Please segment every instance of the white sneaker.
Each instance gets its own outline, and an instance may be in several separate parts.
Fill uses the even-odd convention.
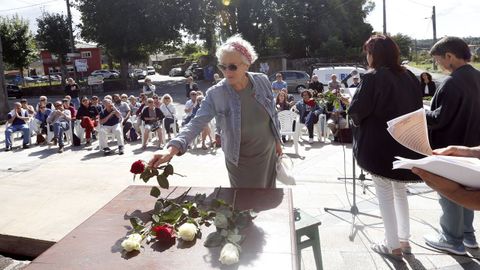
[[[308,143],[311,144],[314,142],[313,138],[309,138],[309,139]]]

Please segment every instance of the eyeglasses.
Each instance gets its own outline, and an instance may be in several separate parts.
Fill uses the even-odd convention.
[[[165,100],[170,100],[170,98],[166,97],[162,98]]]
[[[189,95],[191,96],[196,96],[197,94],[196,93],[192,93],[192,94]]]
[[[232,71],[236,71],[238,68],[238,66],[234,64],[230,64],[227,66],[226,66],[222,64],[218,64],[217,66],[220,70],[225,71],[227,70]]]
[[[40,109],[45,109],[47,107],[42,106],[40,107],[38,108]]]

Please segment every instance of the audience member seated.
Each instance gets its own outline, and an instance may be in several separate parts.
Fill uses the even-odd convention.
[[[46,143],[46,140],[43,134],[47,135],[47,119],[50,114],[51,114],[52,110],[46,107],[45,103],[40,102],[38,106],[38,110],[35,115],[33,119],[30,121],[34,123],[34,125],[35,131],[37,135],[36,144],[39,144]]]
[[[175,119],[177,119],[175,106],[173,104],[173,99],[169,94],[165,94],[162,98],[162,106],[161,104],[160,109],[165,116],[165,120],[164,120],[166,132],[169,140],[171,139],[171,133],[173,133],[171,126],[175,121]]]
[[[338,81],[337,80],[337,76],[334,74],[331,75],[331,79],[328,83],[328,90],[331,91],[336,90],[340,90],[341,86],[340,82]]]
[[[338,131],[347,127],[346,114],[347,107],[348,103],[347,99],[341,96],[341,92],[337,90],[331,91],[337,96],[337,100],[335,102],[331,102],[327,103],[327,127],[331,130],[336,141],[337,139]]]
[[[184,110],[185,114],[182,122],[182,126],[186,125],[194,116],[193,112],[197,105],[196,100],[197,102],[197,91],[191,91],[190,94],[190,99],[186,102]]]
[[[276,107],[277,111],[290,110],[291,107],[287,100],[287,95],[282,91],[277,95],[276,100]]]
[[[80,126],[85,129],[85,137],[86,141],[85,145],[90,147],[91,143],[91,136],[94,129],[98,124],[98,119],[99,113],[96,106],[92,105],[87,97],[82,97],[81,104],[77,112],[76,119],[80,121]]]
[[[147,106],[143,110],[141,114],[141,118],[144,123],[143,141],[142,149],[146,149],[148,142],[149,137],[151,130],[152,132],[156,131],[158,138],[158,147],[162,150],[162,137],[161,122],[165,116],[160,109],[155,107],[153,98],[147,98]]]
[[[152,97],[154,101],[154,104],[155,108],[160,108],[161,104],[161,100],[159,96],[157,95],[155,95]]]
[[[128,104],[130,108],[131,112],[131,115],[137,115],[137,111],[138,111],[141,105],[138,101],[137,103],[137,98],[135,96],[131,95],[128,98]]]
[[[108,155],[112,150],[108,147],[107,134],[113,134],[117,142],[119,155],[124,155],[124,142],[122,133],[121,120],[122,117],[120,112],[115,108],[111,99],[105,98],[103,101],[104,106],[104,110],[100,114],[99,144],[101,152],[103,150],[104,155]]]
[[[127,121],[130,119],[131,112],[130,107],[127,102],[123,101],[118,94],[114,94],[113,97],[114,106],[115,106],[117,110],[121,113],[122,120],[122,126],[123,130],[122,133],[125,141],[127,138],[127,134],[133,126],[131,122]]]
[[[322,83],[318,80],[318,76],[317,75],[313,75],[309,84],[308,85],[308,89],[312,90],[313,92],[313,96],[316,97],[318,96],[316,95],[323,93],[324,87]]]
[[[207,149],[208,149],[205,142],[206,142],[206,138],[208,137],[210,142],[210,145],[213,145],[213,141],[211,135],[212,131],[211,130],[210,125],[206,125],[203,129],[201,133],[202,145],[202,149],[206,150]],[[197,110],[201,107],[201,104],[204,98],[204,96],[203,95],[199,95],[197,98],[197,107],[199,107],[195,110],[194,111],[194,115],[195,115]]]
[[[292,107],[296,104],[294,96],[291,94],[289,94],[287,88],[282,88],[281,92],[283,92],[287,98],[288,99],[286,99],[290,106],[291,107]]]
[[[12,133],[18,131],[22,131],[23,141],[23,148],[25,149],[30,147],[28,146],[30,139],[30,131],[29,127],[27,123],[29,119],[28,112],[22,108],[21,104],[15,101],[14,105],[14,109],[8,113],[7,118],[8,122],[10,125],[6,128],[5,133],[5,142],[6,146],[5,151],[9,151],[12,150]]]
[[[39,109],[39,106],[42,104],[46,106],[46,108],[52,110],[53,108],[53,104],[49,102],[48,103],[48,98],[45,96],[41,96],[40,95],[39,100],[36,106],[36,111],[40,110]]]
[[[99,97],[97,96],[92,96],[91,101],[91,105],[95,107],[96,107],[96,108],[99,113],[103,110],[103,106],[102,105],[99,101]]]
[[[28,113],[29,117],[33,117],[35,113],[35,110],[33,106],[29,104],[28,103],[27,99],[21,99],[21,100],[20,104],[21,102],[22,109],[26,110]]]
[[[57,101],[54,105],[54,110],[50,114],[47,119],[47,123],[51,124],[53,127],[54,136],[53,140],[53,144],[58,144],[59,148],[58,149],[58,153],[63,153],[64,149],[63,133],[70,129],[72,119],[71,115],[71,111],[64,107],[68,106],[65,101],[63,102]]]
[[[319,115],[323,113],[323,108],[320,107],[313,98],[313,93],[308,90],[302,91],[302,100],[298,102],[295,106],[295,110],[299,112],[300,118],[300,123],[305,124],[308,130],[309,143],[313,143],[314,131],[314,125],[319,121]]]

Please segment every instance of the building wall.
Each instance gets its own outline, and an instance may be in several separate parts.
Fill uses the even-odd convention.
[[[74,59],[86,59],[87,60],[88,68],[87,72],[83,72],[83,76],[87,76],[95,70],[101,69],[101,52],[100,48],[80,48],[76,50],[80,53],[80,57]],[[55,74],[60,72],[60,65],[58,59],[54,56],[48,51],[43,50],[39,53],[43,63],[44,71],[46,75]],[[65,64],[67,66],[68,74],[69,75],[73,76],[73,67],[74,63],[72,60],[67,57],[67,60]],[[82,76],[82,73],[79,73],[79,76]]]

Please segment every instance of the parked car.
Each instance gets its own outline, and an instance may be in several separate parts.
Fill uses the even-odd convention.
[[[287,82],[288,92],[291,93],[301,93],[307,86],[310,79],[310,77],[307,73],[303,71],[291,70],[284,70],[286,71],[282,71],[276,72],[269,76],[269,80],[272,82],[276,80],[275,74],[280,73],[281,73],[284,81]]]
[[[317,75],[319,80],[324,86],[328,86],[328,83],[331,79],[331,75],[334,74],[337,76],[337,80],[341,82],[343,80],[352,73],[355,69],[359,74],[354,76],[362,76],[367,70],[361,67],[351,66],[329,66],[327,67],[321,67],[313,69],[312,76]],[[346,81],[347,85],[351,85],[353,82],[353,76],[349,76],[351,77]]]
[[[147,76],[147,72],[145,70],[139,69],[134,69],[133,73],[133,77],[139,80],[142,79],[143,79]]]
[[[185,72],[184,76],[187,77],[191,76],[196,80],[200,80],[204,79],[204,75],[203,68],[199,67],[199,65],[195,62],[193,62],[185,71]]]
[[[118,78],[120,77],[120,72],[117,70],[108,70],[112,73]]]
[[[8,97],[14,97],[18,99],[20,99],[22,96],[22,92],[20,88],[16,85],[12,84],[6,84],[7,94]]]
[[[108,70],[96,70],[92,72],[90,76],[102,76],[104,78],[112,79],[120,77],[118,76],[119,75]]]
[[[146,73],[147,71],[147,75],[155,75],[156,73],[156,71],[154,67],[152,66],[147,66],[146,70],[147,69]]]
[[[184,72],[181,67],[176,67],[172,68],[169,72],[169,76],[173,77],[176,76],[183,76],[184,74]]]

